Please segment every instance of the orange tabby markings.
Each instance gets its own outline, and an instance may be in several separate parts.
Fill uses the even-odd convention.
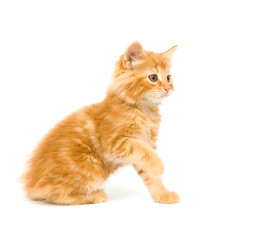
[[[85,107],[73,113],[57,124],[40,142],[30,158],[27,171],[23,177],[25,188],[28,197],[34,200],[41,200],[61,204],[81,204],[105,202],[108,198],[105,192],[100,188],[109,175],[122,166],[129,164],[134,166],[147,186],[154,201],[162,203],[175,203],[180,200],[176,193],[167,191],[163,185],[161,179],[164,169],[163,163],[155,151],[159,125],[161,117],[159,113],[159,106],[163,99],[169,95],[174,89],[170,76],[171,57],[175,50],[176,46],[163,53],[156,53],[144,50],[139,42],[133,42],[117,62],[112,81],[108,89],[106,98],[102,102]]]

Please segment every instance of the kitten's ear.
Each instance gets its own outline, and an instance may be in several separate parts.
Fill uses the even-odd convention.
[[[124,66],[128,68],[132,68],[135,65],[140,61],[144,54],[144,51],[141,44],[139,42],[135,41],[128,47],[124,54],[124,57],[123,62]]]
[[[173,54],[174,54],[178,47],[178,45],[176,45],[174,46],[168,50],[162,53],[168,60],[169,61],[170,61]]]

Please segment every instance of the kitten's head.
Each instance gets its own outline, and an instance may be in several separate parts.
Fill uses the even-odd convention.
[[[154,103],[160,103],[165,97],[169,96],[174,89],[170,70],[171,68],[171,58],[177,47],[176,45],[167,51],[162,53],[156,53],[149,51],[144,50],[139,42],[134,42],[127,48],[125,52],[116,63],[116,68],[114,72],[113,80],[109,88],[108,93],[112,92],[113,94],[117,94],[120,98],[125,100],[133,104],[138,102],[143,101]]]

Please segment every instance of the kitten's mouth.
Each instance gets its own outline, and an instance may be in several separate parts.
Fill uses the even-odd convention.
[[[163,92],[159,97],[159,98],[164,99],[165,99],[165,98],[170,96],[172,92],[172,90],[167,91],[169,92]]]
[[[152,94],[148,96],[147,95],[147,99],[150,99],[150,96],[152,100],[156,102],[157,100],[158,102],[162,101],[167,97],[171,95],[172,91],[172,90],[167,91],[169,92],[161,92]]]
[[[165,99],[165,98],[169,96],[169,93],[165,92],[166,93],[162,93],[156,96],[155,99],[159,101],[161,101]]]
[[[168,97],[171,93],[171,91],[167,91],[169,92],[165,92],[160,96],[163,98]]]

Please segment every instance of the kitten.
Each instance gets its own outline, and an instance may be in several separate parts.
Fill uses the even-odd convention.
[[[72,205],[76,204],[99,203],[107,201],[107,194],[100,188],[110,174],[120,167],[130,164],[134,167],[146,185],[154,201],[161,203],[175,203],[179,201],[179,197],[176,193],[167,191],[162,183],[161,176],[164,171],[163,163],[155,151],[158,131],[160,121],[159,104],[174,90],[170,72],[171,64],[171,58],[177,47],[176,45],[164,53],[156,53],[144,50],[139,42],[133,42],[117,62],[112,81],[108,89],[106,97],[103,102],[84,107],[70,115],[56,125],[44,138],[38,145],[28,163],[28,169],[23,178],[25,189],[29,198],[35,200],[41,200],[59,204],[65,204]]]

